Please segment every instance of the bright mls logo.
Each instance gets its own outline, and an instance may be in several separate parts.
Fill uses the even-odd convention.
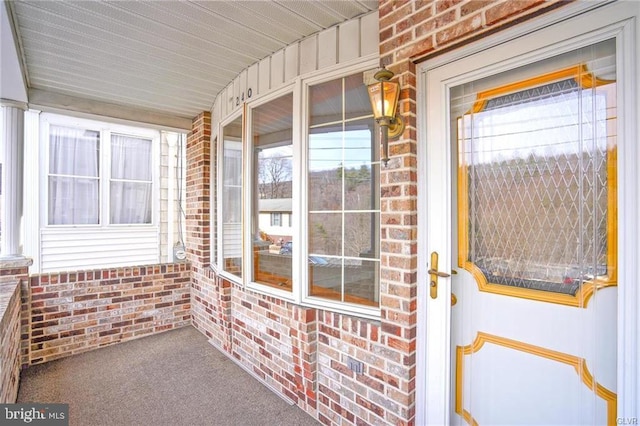
[[[47,426],[69,426],[69,408],[68,404],[0,404],[0,424],[5,425],[23,425],[25,424]]]

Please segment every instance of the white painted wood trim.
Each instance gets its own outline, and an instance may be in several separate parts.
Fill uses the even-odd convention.
[[[640,174],[637,169],[640,162],[640,150],[638,146],[640,135],[640,86],[637,81],[640,70],[640,61],[638,53],[640,46],[640,3],[634,2],[635,16],[627,21],[622,29],[622,37],[618,39],[619,62],[616,67],[620,70],[619,80],[623,84],[618,86],[618,97],[622,102],[622,126],[620,139],[628,142],[618,144],[618,195],[620,202],[626,205],[618,210],[619,242],[619,281],[629,283],[619,292],[618,301],[618,372],[617,383],[619,420],[630,422],[634,417],[637,424],[640,420],[640,292],[638,286],[640,271],[640,215],[638,215],[640,200]]]
[[[22,215],[23,199],[22,201],[23,185],[24,141],[24,109],[13,102],[2,102],[1,110],[2,116],[2,125],[0,139],[0,159],[2,163],[2,195],[4,204],[2,210],[2,232],[0,258],[12,258],[20,256],[20,220]]]
[[[41,152],[39,139],[40,137],[40,111],[34,110],[25,111],[25,120],[24,139],[25,143],[24,152],[24,187],[30,190],[23,191],[24,207],[24,211],[23,215],[24,227],[23,253],[34,260],[30,269],[30,273],[36,273],[40,272],[40,210],[39,205],[40,195]]]

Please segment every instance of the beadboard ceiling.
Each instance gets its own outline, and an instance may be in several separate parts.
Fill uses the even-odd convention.
[[[324,29],[377,9],[377,0],[166,1],[74,1],[10,0],[8,10],[16,30],[18,51],[30,96],[53,94],[173,115],[184,118],[192,118],[204,110],[210,110],[217,94],[244,69],[288,45]]]

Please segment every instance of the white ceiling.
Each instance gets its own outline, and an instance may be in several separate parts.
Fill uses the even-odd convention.
[[[60,95],[191,118],[205,110],[210,110],[217,94],[244,69],[292,43],[334,25],[377,9],[378,0],[164,1],[72,1],[12,0],[7,3],[9,14],[13,19],[17,36],[18,51],[30,96],[35,92]]]

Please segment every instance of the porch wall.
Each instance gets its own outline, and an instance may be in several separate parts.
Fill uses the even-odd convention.
[[[21,292],[20,280],[15,277],[17,270],[10,268],[4,268],[0,264],[0,403],[15,403],[18,391],[20,366],[21,300],[20,296]]]
[[[414,424],[415,416],[417,297],[417,172],[416,85],[415,60],[463,45],[474,39],[547,11],[566,3],[559,1],[529,0],[514,2],[472,1],[390,1],[381,1],[379,25],[381,62],[395,72],[402,86],[400,111],[408,125],[403,136],[390,144],[391,159],[381,178],[381,282],[380,295],[381,317],[376,321],[305,307],[244,289],[217,276],[210,266],[209,240],[210,186],[211,158],[211,115],[208,111],[195,118],[187,144],[187,252],[193,268],[192,293],[192,324],[209,337],[212,343],[286,397],[326,425]],[[356,374],[347,366],[351,358],[364,363],[363,374]],[[233,109],[218,102],[214,114],[218,121]]]
[[[23,316],[27,317],[30,325],[22,336],[24,352],[22,362],[23,366],[41,363],[176,328],[190,324],[190,285],[191,277],[190,264],[165,264],[34,275],[29,278],[30,296],[27,303],[23,305]]]

